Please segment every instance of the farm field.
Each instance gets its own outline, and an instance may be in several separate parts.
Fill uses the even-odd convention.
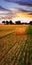
[[[32,65],[32,25],[0,25],[0,65]]]

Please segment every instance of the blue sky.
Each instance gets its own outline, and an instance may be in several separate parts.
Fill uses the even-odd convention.
[[[32,13],[32,0],[0,0],[0,20],[2,16],[3,17],[7,17],[5,16],[9,17],[8,16],[12,17],[16,17],[16,14],[14,13],[21,12],[28,12],[28,14],[30,14],[32,16],[30,13]],[[7,12],[8,12],[8,13],[7,14]]]
[[[1,6],[3,10],[8,9],[9,11],[9,7],[11,11],[11,8],[16,8],[27,11],[32,12],[32,6],[32,0],[0,0],[0,6]],[[28,5],[27,7],[27,3],[29,5],[31,5],[30,8]],[[25,3],[26,5],[24,5]],[[1,10],[1,9],[0,8],[0,10]]]
[[[6,0],[4,1],[10,2],[14,2],[20,4],[30,4],[31,5],[32,4],[32,0]]]

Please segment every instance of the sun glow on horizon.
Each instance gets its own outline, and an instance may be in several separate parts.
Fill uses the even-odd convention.
[[[15,21],[21,21],[21,23],[24,22],[25,24],[25,22],[29,23],[32,19],[32,18],[23,18],[19,17],[15,17],[11,20],[15,23]]]
[[[23,11],[20,11],[15,9],[16,10],[15,13],[13,13],[14,9],[11,10],[12,12],[9,11],[5,11],[3,12],[3,11],[0,11],[0,13],[1,15],[0,15],[0,20],[12,20],[15,23],[15,21],[18,21],[18,20],[22,22],[26,22],[29,23],[29,21],[31,21],[32,20],[32,15],[29,14],[29,12],[23,12]],[[13,10],[13,11],[12,11]],[[1,21],[0,21],[1,22]]]
[[[32,15],[28,15],[30,14],[27,12],[17,12],[16,15],[22,18],[32,18]]]

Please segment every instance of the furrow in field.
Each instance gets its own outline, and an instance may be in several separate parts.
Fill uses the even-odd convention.
[[[18,60],[19,60],[19,54],[18,57],[16,55],[18,52],[15,54],[15,57],[12,62],[11,65],[16,65]],[[22,48],[23,42],[21,42],[20,48],[18,50],[21,50]],[[19,43],[20,43],[20,42],[19,41]],[[21,52],[22,51],[20,51],[20,52]]]
[[[10,48],[14,46],[15,43],[19,40],[19,36],[15,38],[15,36],[12,36],[12,38],[11,37],[8,38],[8,37],[1,40],[2,44],[0,44],[0,46],[1,48],[0,48],[0,52],[1,54],[0,54],[0,59],[2,57],[2,55],[5,55],[5,54]],[[4,40],[5,39],[5,41]],[[2,47],[4,47],[2,48]],[[9,39],[9,40],[8,39]],[[11,40],[10,39],[11,39]],[[3,40],[3,41],[2,40]],[[10,41],[9,40],[10,40]],[[5,53],[4,53],[5,52]],[[3,54],[2,54],[3,53]]]
[[[2,60],[1,64],[3,62]],[[21,37],[20,36],[20,38],[21,38]],[[19,39],[18,38],[18,40],[19,40]],[[23,41],[23,40],[22,39],[22,41]],[[17,42],[18,42],[18,41],[17,40]],[[20,44],[20,43],[19,42],[19,44]]]
[[[22,52],[19,58],[18,65],[19,65],[23,64],[24,58],[26,54],[25,51],[27,47],[27,43],[25,41],[25,44],[22,48],[21,52]],[[26,40],[27,40],[27,39],[26,38]]]
[[[9,41],[7,42],[7,39],[6,42],[4,42],[4,44],[2,43],[4,46],[3,46],[2,50],[0,49],[1,51],[0,52],[1,54],[0,54],[0,57],[2,57],[2,55],[5,55],[5,53],[7,53],[7,51],[12,47],[13,47],[16,41],[16,40],[14,41],[14,37],[13,37],[13,40],[12,40],[9,42]],[[2,45],[0,44],[0,48]],[[14,41],[14,44],[13,41]],[[1,53],[1,52],[3,52]],[[13,43],[13,44],[12,43]],[[3,54],[2,54],[3,53]]]
[[[17,43],[14,42],[15,44],[18,43],[19,39],[15,42]],[[3,56],[4,57],[7,53]],[[9,52],[11,50],[10,48]]]
[[[13,34],[15,32],[13,31],[10,32],[0,37],[0,40],[5,37],[11,35],[9,34]]]

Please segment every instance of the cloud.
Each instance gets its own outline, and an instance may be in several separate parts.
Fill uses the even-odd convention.
[[[8,11],[10,10],[3,8],[5,7],[0,6],[0,11]]]
[[[11,9],[10,11],[0,11],[0,19],[12,19],[13,17],[17,17],[16,16],[17,9]],[[14,11],[16,10],[16,12]]]
[[[27,6],[23,5],[19,6],[21,5],[19,5],[14,7],[13,8],[21,10],[28,12],[32,12],[32,7]],[[10,11],[12,8],[9,8]],[[16,11],[16,10],[15,9],[15,11]]]
[[[31,13],[29,12],[27,12],[23,10],[23,12],[21,9],[17,8],[10,8],[9,11],[0,11],[0,16],[1,18],[0,19],[12,19],[16,17],[17,19],[21,18],[19,19],[24,18],[32,18]]]
[[[28,14],[32,16],[32,13],[30,13]]]
[[[22,5],[23,4],[32,5],[32,0],[5,0],[3,1],[10,2],[14,2]]]
[[[22,0],[2,0],[0,2],[1,7],[0,8],[2,7],[4,7],[2,8],[3,10],[11,10],[13,8],[14,9],[15,8],[15,9],[20,9],[24,11],[27,11],[27,12],[32,12],[32,5],[31,6],[30,5],[28,6],[28,5],[24,5],[24,4],[23,5],[22,4],[20,5],[17,3],[16,2],[22,3]],[[26,2],[27,1],[27,2],[30,2],[31,1],[32,4],[32,0],[23,0],[23,2]],[[3,4],[5,4],[3,5]],[[9,1],[9,2],[8,2]],[[4,9],[5,8],[5,9]],[[1,9],[0,9],[1,10]]]

